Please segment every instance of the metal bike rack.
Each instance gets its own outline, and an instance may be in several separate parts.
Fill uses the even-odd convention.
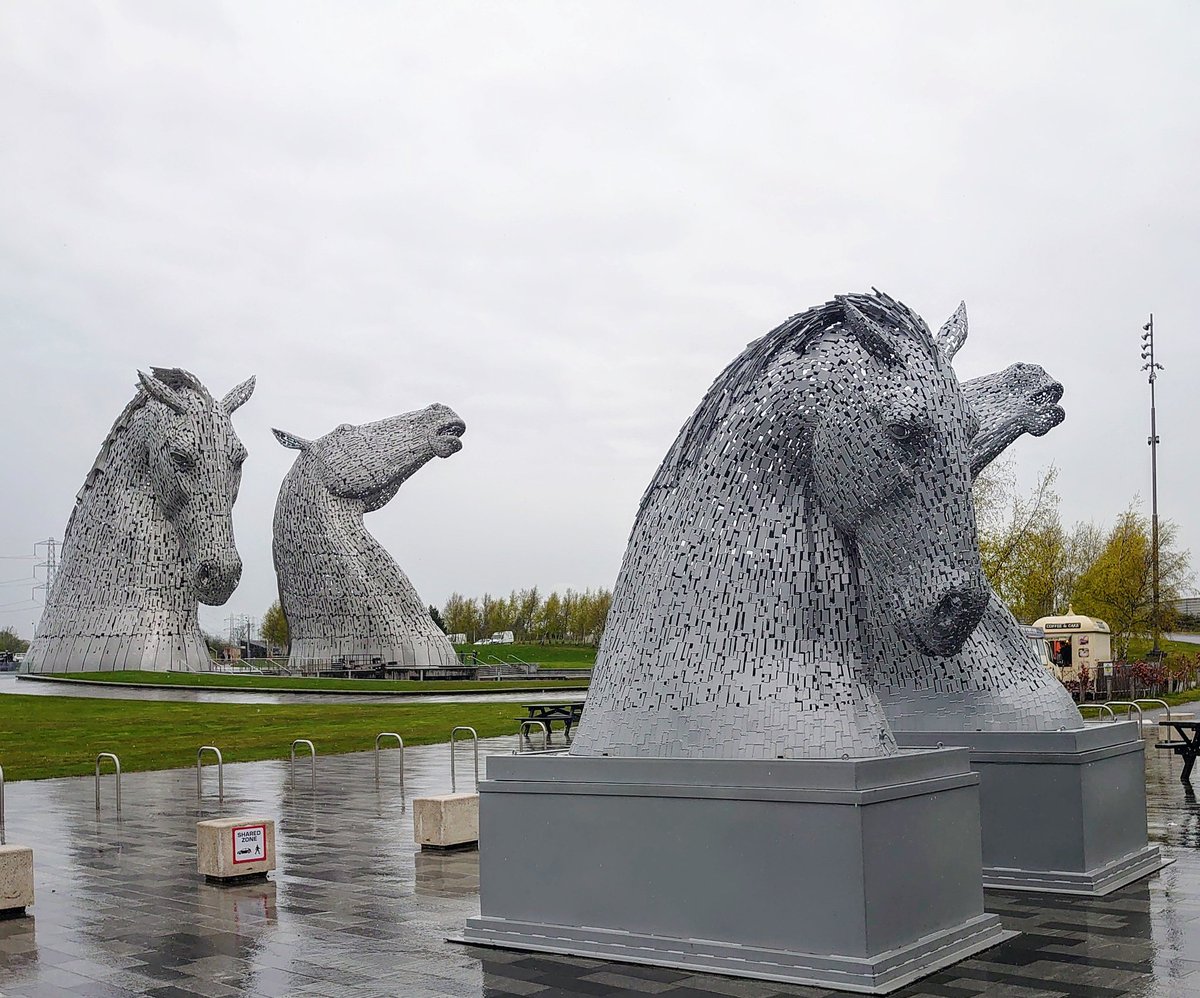
[[[521,722],[518,734],[518,739],[517,754],[521,753],[524,741],[528,740],[528,729],[535,727],[540,727],[543,732],[543,751],[549,750],[549,732],[548,725],[543,721],[535,719],[529,719]]]
[[[1107,711],[1112,721],[1115,721],[1116,716],[1109,705],[1105,703],[1088,702],[1078,704],[1078,709],[1081,711],[1086,708],[1092,708]]]
[[[1127,719],[1131,719],[1131,710],[1136,709],[1139,715],[1138,721],[1139,723],[1139,732],[1141,729],[1141,725],[1144,715],[1140,706],[1134,701],[1106,701],[1105,705],[1109,707],[1122,706],[1130,708],[1127,712]]]
[[[1133,701],[1139,705],[1143,703],[1162,705],[1166,712],[1166,719],[1169,725],[1171,718],[1171,714],[1170,705],[1164,700],[1156,698],[1139,698]],[[1168,726],[1166,741],[1169,742],[1173,741],[1174,729]]]
[[[295,773],[296,749],[298,745],[303,745],[307,746],[310,752],[311,760],[311,789],[315,791],[315,760],[316,754],[313,742],[307,739],[296,739],[291,744],[290,753],[291,775],[291,779],[293,786],[295,783]]]
[[[457,726],[452,729],[450,740],[450,762],[452,793],[456,792],[455,750],[456,744],[456,734],[461,731],[469,732],[473,741],[474,757],[474,766],[475,788],[478,789],[479,765],[478,735],[475,729],[469,726]]]
[[[221,752],[216,746],[204,745],[197,750],[196,765],[196,787],[198,800],[202,799],[202,756],[206,751],[214,753],[216,757],[218,773],[218,799],[223,803],[223,760]]]
[[[97,755],[95,763],[95,808],[98,813],[101,808],[101,795],[100,790],[101,764],[104,759],[109,759],[114,763],[116,812],[121,812],[121,764],[117,755],[107,752],[102,752]]]
[[[376,736],[374,746],[374,760],[375,780],[378,785],[380,781],[380,741],[384,738],[394,738],[398,744],[400,755],[400,784],[402,797],[405,789],[404,776],[404,743],[402,738],[398,733],[390,732],[381,732]]]

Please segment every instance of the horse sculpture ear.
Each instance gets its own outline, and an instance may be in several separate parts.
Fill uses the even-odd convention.
[[[840,296],[836,299],[842,306],[844,311],[843,324],[867,352],[888,364],[896,364],[900,362],[900,357],[881,326],[860,310],[845,297]]]
[[[255,388],[255,376],[252,376],[231,390],[222,400],[221,405],[225,412],[230,415],[250,398]]]
[[[288,448],[303,451],[308,449],[311,442],[282,430],[273,427],[272,431],[279,443]]]
[[[961,302],[954,313],[940,329],[936,336],[935,341],[940,351],[947,361],[952,360],[967,338],[968,326],[965,302]]]
[[[138,375],[139,383],[149,396],[156,399],[176,412],[181,414],[185,412],[187,407],[182,397],[173,389],[156,377],[151,377],[139,370]]]

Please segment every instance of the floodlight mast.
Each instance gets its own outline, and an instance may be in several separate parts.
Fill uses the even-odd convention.
[[[1143,326],[1142,347],[1143,370],[1147,370],[1151,396],[1151,428],[1148,443],[1151,448],[1152,466],[1152,630],[1153,644],[1152,653],[1157,660],[1161,658],[1159,543],[1159,529],[1157,491],[1157,447],[1159,440],[1156,427],[1155,385],[1158,371],[1165,369],[1155,361],[1153,313],[1149,313],[1149,321]]]

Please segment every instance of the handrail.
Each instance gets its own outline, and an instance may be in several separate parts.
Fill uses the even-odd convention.
[[[1106,705],[1110,707],[1121,706],[1138,710],[1139,716],[1139,729],[1143,718],[1144,714],[1140,706],[1134,701],[1106,701]],[[1131,719],[1131,712],[1127,710],[1127,719]]]
[[[1166,741],[1171,742],[1173,739],[1174,729],[1169,726],[1171,721],[1171,714],[1170,705],[1164,700],[1157,698],[1137,698],[1134,702],[1139,704],[1144,703],[1161,704],[1166,711],[1167,725],[1168,723]]]
[[[537,719],[529,719],[521,721],[518,733],[518,745],[517,750],[518,754],[521,752],[523,743],[529,740],[528,729],[535,726],[540,727],[543,732],[543,752],[549,748],[549,730],[548,726],[544,721]]]
[[[381,732],[376,736],[374,746],[374,760],[375,782],[380,783],[380,740],[384,738],[393,738],[397,741],[400,754],[400,784],[402,797],[405,789],[404,750],[403,738],[396,732]]]
[[[1078,708],[1081,712],[1085,708],[1093,708],[1107,711],[1113,721],[1115,721],[1116,714],[1107,703],[1087,702],[1078,704]]]
[[[209,751],[215,754],[217,762],[218,776],[218,800],[223,803],[223,757],[218,747],[210,745],[203,745],[197,750],[196,765],[196,778],[197,800],[202,799],[202,757],[204,752]]]
[[[291,780],[294,787],[295,781],[295,773],[296,749],[298,745],[306,745],[310,751],[311,763],[311,789],[315,792],[315,777],[316,773],[315,762],[316,755],[315,748],[312,741],[307,739],[296,739],[291,743],[290,754]]]
[[[474,756],[474,770],[475,788],[478,789],[479,771],[479,760],[478,735],[475,729],[469,726],[455,726],[450,735],[450,762],[452,793],[456,793],[455,750],[456,742],[455,735],[460,731],[469,732],[473,740]]]
[[[107,752],[102,752],[97,755],[95,763],[95,808],[98,813],[101,808],[100,781],[102,760],[109,759],[114,763],[116,812],[121,812],[121,764],[117,755]]]

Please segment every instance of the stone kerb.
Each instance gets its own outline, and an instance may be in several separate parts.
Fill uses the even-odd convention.
[[[29,847],[14,845],[0,845],[0,918],[18,916],[24,913],[26,908],[34,903],[33,849]]]
[[[424,849],[450,849],[476,847],[479,840],[479,793],[452,793],[413,799],[414,840]]]
[[[234,817],[208,820],[197,822],[197,871],[209,881],[215,883],[238,883],[250,878],[265,878],[269,871],[276,869],[275,823],[273,819],[258,817]]]

